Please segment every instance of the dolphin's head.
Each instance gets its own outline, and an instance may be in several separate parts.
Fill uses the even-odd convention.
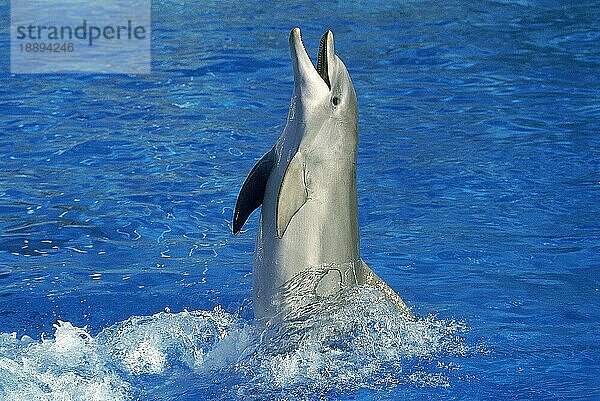
[[[325,147],[333,150],[338,153],[356,152],[358,124],[357,103],[355,91],[347,69],[341,59],[335,54],[333,33],[329,30],[323,35],[320,44],[316,69],[311,61],[302,42],[300,28],[294,28],[290,34],[290,45],[294,74],[294,91],[289,113],[288,122],[296,122],[305,127],[300,147],[310,151]]]

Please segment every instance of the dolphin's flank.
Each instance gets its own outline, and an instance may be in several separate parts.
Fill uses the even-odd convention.
[[[294,76],[294,87],[286,127],[273,148],[265,154],[250,172],[239,193],[233,217],[233,233],[238,233],[251,213],[262,205],[261,215],[255,250],[255,264],[253,273],[254,307],[256,318],[264,321],[284,319],[299,297],[291,295],[290,289],[318,297],[332,295],[346,285],[361,284],[376,287],[404,313],[412,318],[411,312],[399,296],[360,259],[356,181],[356,166],[358,135],[358,120],[356,94],[346,67],[340,58],[335,54],[333,32],[327,31],[321,39],[316,69],[305,50],[298,27],[290,32],[290,45]]]

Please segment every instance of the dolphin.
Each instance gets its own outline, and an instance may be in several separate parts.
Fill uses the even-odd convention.
[[[253,303],[256,320],[269,321],[285,319],[283,315],[299,298],[287,295],[290,289],[299,287],[317,298],[336,294],[344,287],[357,284],[369,285],[378,289],[406,315],[413,318],[409,309],[397,293],[376,275],[360,257],[356,177],[356,168],[358,137],[358,115],[356,94],[348,72],[342,60],[335,54],[333,32],[327,31],[321,38],[316,69],[304,48],[299,27],[291,30],[289,39],[294,76],[294,86],[286,126],[273,148],[258,161],[242,185],[235,207],[233,219],[233,234],[238,234],[251,213],[262,205],[256,244],[253,274]]]

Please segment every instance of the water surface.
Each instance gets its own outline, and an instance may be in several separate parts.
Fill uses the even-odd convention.
[[[364,400],[427,399],[470,400],[559,400],[600,398],[600,201],[600,8],[598,2],[504,1],[322,4],[311,6],[258,2],[239,3],[154,1],[153,8],[153,73],[147,76],[105,75],[11,75],[8,71],[8,35],[1,35],[0,111],[0,400],[96,399],[101,400],[294,399]],[[360,120],[358,187],[362,256],[395,289],[422,319],[407,324],[367,289],[352,289],[348,296],[356,301],[346,308],[321,313],[297,342],[264,343],[252,327],[251,266],[257,215],[253,216],[240,236],[231,235],[231,215],[239,187],[256,160],[271,147],[284,126],[292,85],[288,31],[299,24],[309,52],[315,56],[321,33],[333,29],[338,53],[348,67],[358,95]],[[1,31],[7,33],[8,7],[2,6]]]

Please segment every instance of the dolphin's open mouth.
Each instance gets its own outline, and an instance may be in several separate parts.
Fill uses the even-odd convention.
[[[328,31],[322,37],[320,43],[318,55],[317,70],[318,73],[330,89],[331,89],[331,86],[328,73],[328,62],[327,45]]]
[[[290,47],[294,71],[294,77],[295,85],[303,86],[312,85],[319,90],[327,91],[331,91],[331,80],[330,75],[335,67],[335,58],[333,38],[331,31],[327,31],[323,36],[320,42],[317,64],[316,69],[307,52],[302,41],[300,29],[296,27],[290,32]]]

